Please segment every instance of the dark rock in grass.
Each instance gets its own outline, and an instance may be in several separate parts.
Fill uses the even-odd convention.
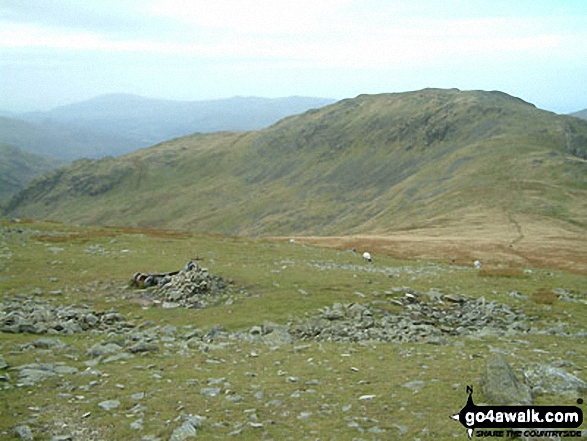
[[[481,383],[483,392],[488,402],[495,405],[528,405],[532,404],[532,395],[529,387],[523,383],[519,382],[510,366],[504,358],[500,355],[493,355],[487,362],[484,371]]]
[[[141,341],[133,345],[128,348],[128,351],[132,353],[153,352],[155,352],[159,350],[159,346],[157,344]]]

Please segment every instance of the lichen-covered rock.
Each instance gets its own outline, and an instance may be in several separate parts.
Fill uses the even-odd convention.
[[[529,387],[523,383],[519,382],[510,366],[502,355],[494,355],[488,359],[485,367],[481,383],[483,392],[488,402],[495,405],[528,405],[532,404],[532,395]]]
[[[560,368],[547,364],[534,363],[529,365],[524,368],[524,376],[526,384],[531,388],[534,395],[546,395],[544,394],[564,396],[573,399],[587,394],[587,383],[579,378],[571,374]]]

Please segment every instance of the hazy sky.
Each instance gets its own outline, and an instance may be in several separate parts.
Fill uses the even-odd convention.
[[[107,93],[132,93],[150,97],[194,100],[231,97],[235,95],[273,97],[296,95],[347,98],[363,93],[400,92],[428,87],[499,90],[525,99],[544,109],[565,113],[587,108],[587,1],[583,0],[288,0],[0,0],[0,109],[18,111],[45,109]]]

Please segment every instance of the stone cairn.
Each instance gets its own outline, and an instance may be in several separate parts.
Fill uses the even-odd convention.
[[[223,302],[232,301],[232,291],[231,282],[225,280],[220,276],[211,275],[208,270],[190,261],[186,265],[183,269],[176,274],[168,276],[160,280],[153,293],[153,295],[157,302],[162,302],[164,307],[170,308],[174,307],[201,308],[219,304]]]

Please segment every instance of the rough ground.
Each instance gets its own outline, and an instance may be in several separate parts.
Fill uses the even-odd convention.
[[[494,356],[502,356],[525,391],[529,390],[534,403],[574,405],[587,395],[587,354],[584,343],[587,336],[587,296],[585,275],[531,267],[498,267],[476,270],[465,264],[393,259],[375,250],[373,264],[365,263],[358,253],[317,248],[296,241],[284,243],[142,231],[90,230],[59,225],[7,224],[0,233],[0,435],[1,439],[94,440],[127,439],[150,440],[227,439],[322,440],[465,439],[465,428],[448,418],[466,403],[466,385],[473,385],[476,405],[494,400],[493,392],[506,392],[486,379]],[[128,280],[135,271],[183,269],[186,260],[197,257],[197,265],[176,275],[163,286],[141,290],[128,288]],[[362,251],[373,243],[358,243]]]

